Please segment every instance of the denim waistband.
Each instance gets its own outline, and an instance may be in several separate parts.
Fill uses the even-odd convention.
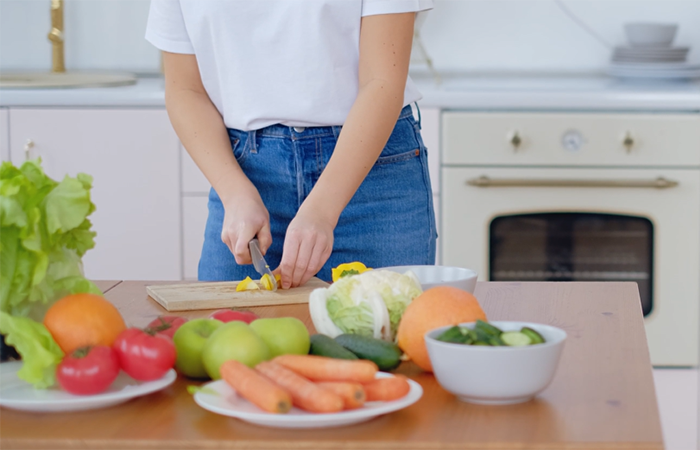
[[[333,136],[338,137],[343,126],[295,127],[278,124],[275,124],[264,128],[247,132],[231,129],[229,129],[229,134],[247,134],[251,137],[271,137],[296,139],[313,138],[328,136]],[[401,111],[397,120],[405,119],[413,115],[411,106],[407,105]]]

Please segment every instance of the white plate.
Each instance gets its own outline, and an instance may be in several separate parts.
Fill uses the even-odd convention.
[[[286,428],[324,428],[354,424],[369,420],[375,417],[405,408],[419,400],[423,391],[421,385],[409,379],[410,389],[408,394],[400,399],[388,402],[367,402],[362,408],[334,413],[311,413],[293,407],[287,414],[275,414],[265,412],[241,397],[223,380],[219,380],[202,385],[205,390],[195,393],[194,398],[195,402],[204,409],[223,415],[237,418],[250,423],[267,427]],[[390,377],[394,375],[383,373],[378,373],[376,378]],[[207,390],[215,390],[217,394],[207,393]]]
[[[125,402],[133,398],[149,394],[165,388],[174,382],[177,376],[175,371],[171,369],[160,379],[148,382],[139,382],[122,372],[108,389],[108,390],[100,394],[81,396],[71,394],[57,387],[43,390],[37,389],[17,377],[17,372],[21,367],[22,361],[14,361],[0,364],[0,406],[17,410],[36,412],[57,412],[78,411],[102,408]]]

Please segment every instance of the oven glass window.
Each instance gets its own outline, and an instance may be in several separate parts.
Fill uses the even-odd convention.
[[[539,213],[530,214],[499,216],[490,223],[489,272],[491,281],[632,281],[638,284],[644,316],[649,315],[653,306],[652,292],[653,270],[653,227],[651,221],[644,217],[591,213]]]

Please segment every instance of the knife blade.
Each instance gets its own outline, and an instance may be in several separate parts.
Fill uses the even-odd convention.
[[[276,291],[278,287],[277,282],[268,265],[260,249],[258,239],[254,237],[249,243],[249,248],[251,255],[252,260],[255,270],[262,276],[268,273],[272,286],[272,291]]]

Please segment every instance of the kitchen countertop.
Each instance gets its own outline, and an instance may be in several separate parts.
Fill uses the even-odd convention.
[[[625,81],[602,75],[542,74],[480,74],[444,73],[442,84],[438,86],[430,75],[422,70],[412,71],[412,76],[423,96],[419,106],[448,109],[493,110],[533,110],[650,111],[671,111],[700,112],[700,81]],[[163,78],[155,76],[140,77],[136,85],[121,87],[53,89],[0,89],[0,107],[164,107]]]
[[[536,399],[518,405],[490,406],[463,403],[442,389],[431,374],[422,372],[410,362],[404,362],[397,370],[421,384],[425,393],[417,403],[405,409],[359,424],[336,428],[309,430],[290,430],[259,427],[209,412],[196,405],[186,387],[197,382],[180,377],[170,386],[162,391],[105,409],[61,414],[35,414],[3,409],[0,424],[0,448],[85,448],[178,449],[191,448],[216,449],[354,449],[379,450],[399,448],[412,450],[423,449],[663,449],[663,442],[649,356],[636,284],[617,282],[595,283],[507,283],[479,282],[475,293],[490,320],[521,320],[550,324],[565,329],[568,335],[554,380]],[[99,284],[107,299],[116,305],[130,326],[144,326],[164,310],[146,294],[147,281],[104,282]],[[313,331],[307,304],[253,308],[262,317],[296,316]],[[210,310],[178,313],[189,318],[208,316]]]

